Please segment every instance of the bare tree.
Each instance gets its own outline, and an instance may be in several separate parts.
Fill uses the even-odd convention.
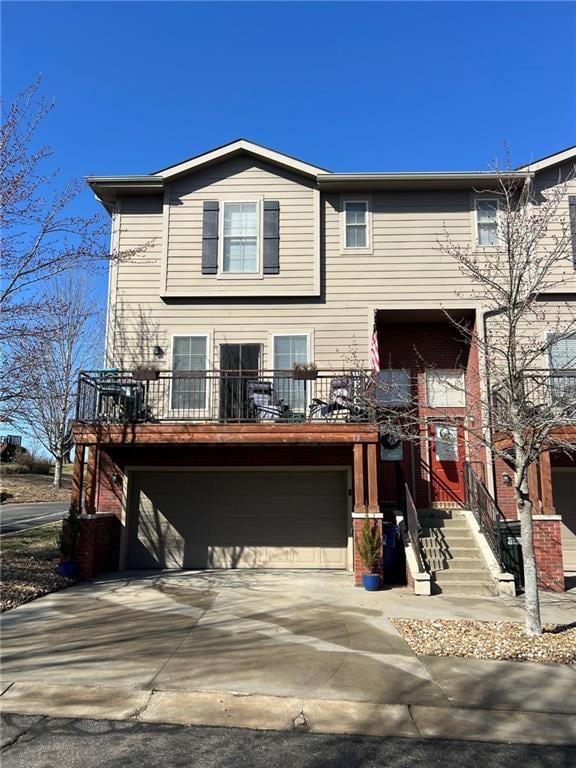
[[[20,418],[55,459],[54,486],[61,487],[62,480],[62,466],[72,448],[71,422],[73,418],[78,375],[81,369],[93,367],[101,357],[101,350],[95,340],[101,338],[101,314],[94,305],[94,299],[85,281],[71,273],[54,281],[41,295],[48,323],[55,331],[49,338],[44,338],[39,345],[29,338],[22,348],[29,348],[33,365],[28,378],[28,389]]]
[[[47,324],[38,287],[46,281],[82,263],[91,262],[106,255],[102,239],[106,226],[100,215],[86,217],[71,213],[71,205],[82,188],[79,182],[60,184],[57,171],[44,169],[52,154],[48,146],[35,147],[38,130],[53,107],[40,96],[40,79],[18,94],[8,109],[0,131],[0,191],[2,239],[0,301],[0,346],[3,358],[0,402],[1,418],[9,422],[17,414],[30,382],[29,341],[34,338],[39,344],[54,332]]]
[[[574,302],[560,303],[553,312],[547,310],[546,297],[574,278],[572,260],[567,188],[575,172],[559,176],[558,183],[545,190],[535,189],[530,173],[523,179],[501,172],[496,189],[487,190],[484,195],[498,199],[492,225],[494,240],[492,247],[467,246],[453,240],[447,231],[439,244],[441,251],[454,259],[472,287],[472,296],[485,308],[479,327],[445,312],[456,333],[469,347],[478,351],[478,362],[467,361],[465,386],[467,412],[475,417],[465,419],[469,440],[479,446],[488,447],[494,457],[500,457],[512,467],[517,513],[520,521],[525,580],[525,632],[530,635],[542,633],[533,538],[533,501],[530,497],[528,477],[530,469],[543,453],[551,451],[576,452],[576,444],[565,438],[564,426],[576,423],[576,391],[573,380],[557,369],[547,372],[550,349],[576,333],[576,313]],[[410,395],[389,376],[381,373],[366,390],[366,398],[375,411],[381,427],[395,437],[416,441],[427,440],[421,408],[414,386]],[[458,418],[438,408],[438,415],[445,422],[458,423]],[[418,367],[432,367],[414,349]],[[575,368],[576,360],[566,360],[559,368]],[[456,389],[462,385],[447,379],[445,385]],[[469,386],[475,378],[477,386]]]

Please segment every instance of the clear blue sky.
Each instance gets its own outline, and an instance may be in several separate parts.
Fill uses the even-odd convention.
[[[45,95],[55,98],[56,108],[44,127],[42,139],[54,147],[57,163],[65,176],[149,172],[238,137],[246,137],[332,170],[484,169],[508,141],[514,162],[521,163],[576,142],[576,4],[567,2],[319,3],[4,2],[2,11],[3,95],[5,99],[42,72]]]

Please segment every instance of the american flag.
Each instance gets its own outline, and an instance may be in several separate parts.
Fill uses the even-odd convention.
[[[371,340],[370,353],[371,367],[374,374],[380,371],[379,347],[378,342],[378,335],[376,323],[374,323],[372,335]]]

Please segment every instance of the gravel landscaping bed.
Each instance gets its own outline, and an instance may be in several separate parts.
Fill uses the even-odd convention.
[[[541,662],[546,663],[576,663],[576,622],[569,625],[544,624],[544,634],[536,637],[526,637],[523,624],[502,621],[488,622],[469,620],[419,620],[393,618],[391,621],[416,654],[420,655],[466,657],[484,659]]]
[[[59,557],[56,542],[61,523],[57,522],[5,537],[1,539],[2,559],[0,611],[5,611],[23,604],[49,593],[63,589],[74,583],[72,580],[59,576],[57,572]]]

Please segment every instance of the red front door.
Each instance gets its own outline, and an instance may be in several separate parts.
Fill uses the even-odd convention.
[[[431,480],[431,501],[440,503],[451,502],[463,502],[463,492],[462,469],[464,458],[464,432],[461,426],[439,422],[429,423],[429,461]]]

